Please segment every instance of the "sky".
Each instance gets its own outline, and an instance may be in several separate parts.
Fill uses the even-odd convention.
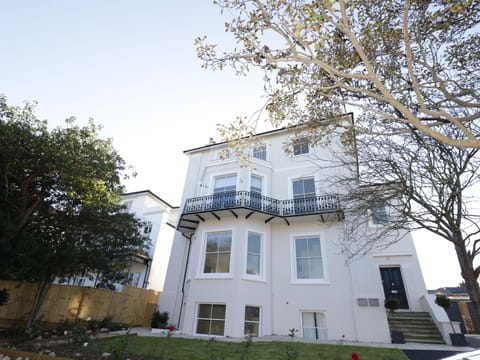
[[[36,114],[41,119],[47,119],[50,126],[63,126],[66,118],[75,116],[79,125],[86,124],[90,117],[103,126],[101,137],[113,139],[114,146],[127,163],[133,166],[138,176],[125,183],[127,191],[150,190],[172,205],[179,207],[188,160],[182,151],[207,144],[211,136],[218,141],[217,124],[228,124],[238,116],[250,116],[263,105],[263,82],[261,73],[251,73],[246,77],[236,76],[232,70],[217,72],[203,69],[195,54],[194,39],[205,34],[211,41],[229,49],[234,46],[233,39],[224,30],[225,17],[210,0],[185,0],[181,1],[161,0],[84,0],[80,1],[36,0],[0,0],[0,94],[6,95],[9,105],[20,105],[26,101],[37,101]],[[462,279],[451,244],[422,232],[415,232],[414,237],[427,288],[432,289],[445,286],[456,286]]]

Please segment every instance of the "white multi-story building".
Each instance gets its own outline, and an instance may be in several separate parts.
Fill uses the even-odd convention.
[[[123,194],[121,199],[122,203],[126,205],[128,212],[134,213],[136,217],[144,222],[145,226],[143,230],[144,234],[149,240],[149,247],[146,253],[140,253],[133,254],[127,270],[128,274],[127,283],[131,286],[159,291],[163,290],[164,283],[175,231],[175,224],[178,213],[178,208],[171,205],[149,190],[133,192]],[[74,285],[96,287],[100,285],[102,274],[80,274],[69,279],[63,283]],[[122,284],[116,283],[112,284],[107,284],[108,288],[118,291],[122,289]]]
[[[175,222],[178,215],[178,208],[171,205],[149,190],[126,193],[122,195],[122,201],[127,207],[128,211],[134,213],[136,217],[145,222],[144,234],[149,238],[151,242],[146,257],[139,254],[133,257],[129,270],[129,284],[133,286],[159,291],[163,290],[169,258],[175,231]]]
[[[252,149],[250,166],[241,166],[236,158],[223,159],[228,152],[228,143],[211,144],[185,151],[189,163],[179,217],[164,289],[160,301],[160,311],[169,311],[171,321],[185,334],[229,337],[287,335],[292,328],[298,330],[297,336],[314,339],[391,342],[386,310],[383,305],[386,297],[394,296],[400,299],[401,309],[423,311],[421,298],[427,293],[411,236],[407,234],[396,244],[383,251],[360,257],[348,263],[339,245],[345,233],[345,225],[349,218],[337,195],[340,191],[322,180],[331,173],[338,175],[338,169],[318,165],[330,156],[333,144],[327,149],[320,146],[312,147],[286,128],[257,135],[258,144]],[[380,226],[386,217],[377,210],[370,226]],[[299,138],[288,154],[284,151],[285,144],[293,135]]]

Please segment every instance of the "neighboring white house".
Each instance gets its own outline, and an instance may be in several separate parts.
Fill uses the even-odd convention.
[[[132,258],[128,271],[128,284],[132,286],[160,291],[163,290],[164,283],[175,231],[175,222],[178,215],[178,207],[174,207],[149,190],[126,193],[122,195],[122,201],[127,207],[127,211],[135,214],[137,218],[145,222],[146,226],[143,230],[144,234],[149,238],[151,243],[147,254],[135,254]],[[67,284],[96,287],[102,275],[90,274],[90,276],[77,276],[68,280]],[[117,290],[121,290],[121,284],[111,284]]]
[[[211,144],[186,151],[189,163],[179,217],[165,284],[159,305],[160,311],[169,311],[170,319],[184,334],[229,337],[287,335],[290,329],[298,329],[297,335],[304,338],[357,341],[391,342],[386,311],[383,305],[386,295],[402,298],[402,307],[407,310],[423,311],[421,297],[427,293],[411,236],[407,233],[399,243],[381,252],[365,256],[347,264],[339,246],[349,216],[342,208],[337,195],[341,190],[330,187],[322,179],[336,170],[318,166],[332,154],[323,147],[312,147],[300,139],[287,155],[282,146],[294,135],[287,128],[256,135],[262,144],[251,149],[251,165],[242,167],[235,158],[220,159],[229,151],[226,143]],[[383,212],[376,209],[370,226],[380,226],[385,219]]]

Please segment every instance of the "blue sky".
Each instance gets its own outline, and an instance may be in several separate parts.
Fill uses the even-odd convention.
[[[104,126],[101,136],[113,138],[115,147],[126,161],[138,172],[137,178],[126,183],[128,192],[149,189],[173,205],[179,205],[187,163],[183,150],[207,144],[209,137],[219,138],[215,124],[232,122],[237,115],[249,115],[262,106],[262,75],[254,72],[247,77],[238,77],[230,70],[215,72],[203,69],[195,54],[194,38],[207,34],[211,42],[221,43],[223,47],[233,46],[231,37],[223,31],[225,19],[211,1],[195,0],[174,1],[162,0],[84,0],[80,1],[26,0],[0,0],[0,94],[5,94],[10,104],[20,105],[24,101],[38,101],[37,114],[40,119],[47,119],[52,126],[62,125],[65,118],[76,116],[80,125],[92,118]],[[428,235],[418,233],[414,235],[427,287],[454,286],[461,280],[451,245],[442,240],[436,241]]]

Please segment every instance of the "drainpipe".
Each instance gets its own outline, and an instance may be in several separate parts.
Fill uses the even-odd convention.
[[[142,288],[146,289],[149,282],[149,278],[151,269],[151,264],[152,260],[150,258],[146,263],[146,268],[143,285]]]
[[[184,294],[186,278],[189,262],[190,252],[191,250],[192,236],[188,237],[183,234],[184,238],[188,240],[188,245],[187,256],[185,264],[184,274],[183,279],[181,293],[182,294],[178,320],[178,325],[180,328],[182,314],[183,310],[183,306],[185,294]]]

